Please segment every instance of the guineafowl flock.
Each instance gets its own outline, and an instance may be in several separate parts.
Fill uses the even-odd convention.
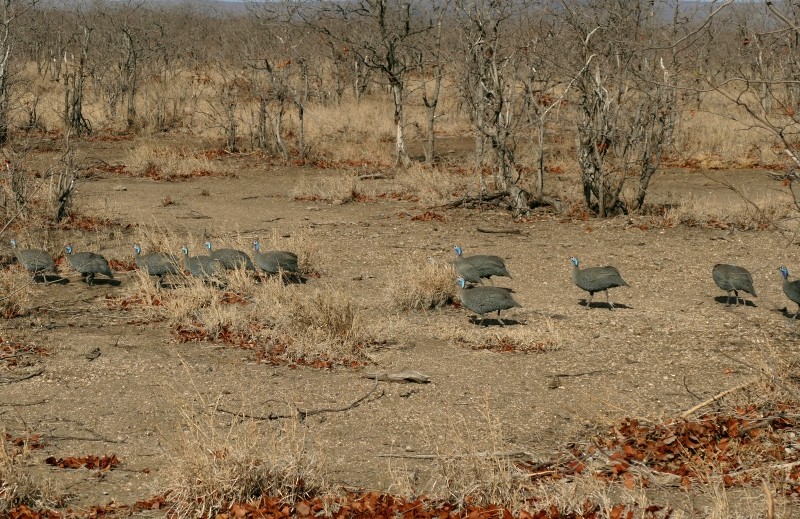
[[[512,279],[505,262],[500,256],[484,254],[465,256],[460,246],[454,246],[456,257],[452,262],[462,306],[478,315],[478,324],[482,325],[487,315],[497,311],[497,322],[503,327],[507,322],[500,318],[500,311],[523,306],[513,298],[513,289],[494,285],[492,277],[504,277]],[[300,276],[297,254],[287,251],[263,251],[259,241],[254,240],[252,257],[243,251],[230,248],[214,249],[210,241],[203,243],[208,255],[191,256],[187,245],[182,247],[183,267],[190,275],[206,282],[222,283],[226,271],[235,269],[289,277]],[[585,303],[587,309],[591,308],[595,292],[606,292],[606,306],[612,311],[616,308],[609,295],[609,290],[618,287],[630,287],[616,267],[608,266],[581,268],[578,258],[570,257],[571,275],[574,284],[590,294]],[[741,266],[720,263],[713,266],[711,276],[716,285],[727,294],[726,305],[730,307],[732,295],[738,307],[743,300],[740,291],[757,298],[751,273]],[[166,276],[183,274],[177,256],[164,252],[143,253],[141,246],[137,244],[133,246],[135,263],[139,270],[156,279],[156,287],[163,288]],[[80,274],[88,285],[93,285],[98,274],[113,280],[114,275],[107,260],[101,255],[90,251],[74,252],[72,245],[66,245],[64,255],[71,268]],[[47,274],[58,275],[56,264],[51,254],[43,249],[21,249],[13,238],[10,243],[18,263],[31,274],[33,280],[41,279],[47,283]],[[798,309],[791,318],[796,319],[800,313],[800,280],[789,280],[789,270],[782,266],[779,271],[783,279],[782,290],[787,298],[798,305]],[[492,286],[484,286],[484,280],[488,280]]]
[[[262,251],[258,241],[254,241],[254,254],[253,259],[243,251],[229,248],[214,250],[211,243],[207,241],[204,245],[208,251],[208,255],[191,256],[187,245],[182,247],[182,265],[189,275],[205,281],[216,281],[221,282],[226,270],[242,268],[246,271],[255,272],[257,266],[259,271],[272,275],[291,276],[301,280],[297,255],[287,251]],[[166,275],[178,275],[182,274],[181,263],[177,256],[164,252],[155,252],[143,253],[141,246],[137,243],[133,247],[135,264],[139,270],[148,275],[156,278],[156,285],[159,289],[164,286]],[[94,284],[96,275],[102,275],[114,281],[114,275],[108,261],[100,254],[88,251],[76,252],[69,243],[65,248],[65,257],[70,267],[81,275],[82,279],[90,286]],[[48,274],[59,278],[54,257],[43,249],[21,249],[13,238],[10,242],[18,263],[31,274],[33,281],[41,280],[48,284]]]

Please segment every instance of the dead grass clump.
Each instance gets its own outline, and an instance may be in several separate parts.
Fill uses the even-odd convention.
[[[18,268],[8,268],[0,271],[0,293],[4,294],[0,299],[0,316],[8,319],[27,315],[31,309],[31,292],[30,288],[33,283],[30,275],[25,270]]]
[[[436,167],[432,168],[423,164],[415,163],[409,167],[399,170],[393,179],[399,185],[397,193],[406,197],[413,197],[427,205],[443,204],[453,199],[457,194],[466,192],[469,179],[461,175],[453,174],[444,169]]]
[[[229,425],[223,425],[216,419],[213,410],[208,414],[185,413],[185,432],[176,446],[170,484],[167,489],[172,511],[177,517],[214,517],[231,509],[233,505],[250,502],[265,496],[276,496],[289,505],[326,491],[320,458],[310,448],[309,442],[297,420],[288,420],[269,430],[263,424],[236,420]]]
[[[393,306],[400,310],[426,310],[444,306],[451,303],[455,299],[456,291],[455,274],[452,264],[448,262],[431,260],[417,265],[408,265],[404,271],[391,278],[388,287],[389,296]]]
[[[219,340],[224,335],[240,337],[247,337],[252,330],[250,320],[245,317],[236,303],[245,303],[244,299],[234,294],[222,291],[218,288],[197,279],[190,279],[187,284],[173,290],[174,296],[165,301],[165,309],[168,321],[176,329],[184,340]]]
[[[281,335],[291,338],[286,347],[286,355],[293,361],[302,360],[306,362],[317,360],[330,361],[349,364],[366,362],[367,358],[364,351],[368,343],[373,342],[366,332],[362,319],[349,295],[329,287],[324,289],[315,289],[312,293],[307,290],[292,290],[289,304],[278,308],[281,314],[277,321],[277,330]]]
[[[455,342],[467,345],[474,350],[488,350],[499,352],[542,353],[560,350],[563,344],[563,336],[561,332],[556,326],[553,320],[549,318],[543,318],[537,327],[511,327],[507,326],[498,330],[492,334],[484,334],[480,337],[472,337],[470,333],[458,335],[454,338]]]
[[[149,144],[141,144],[131,150],[127,162],[128,170],[134,175],[159,180],[171,181],[210,176],[234,176],[233,172],[208,158],[202,154],[192,154],[180,149],[159,147]]]
[[[757,230],[764,230],[776,228],[784,221],[794,216],[794,211],[789,201],[776,197],[763,197],[749,202],[739,198],[733,198],[728,201],[711,200],[689,196],[682,198],[680,202],[649,206],[642,212],[650,217],[652,225],[658,227],[674,227],[680,225],[692,227],[696,226],[716,229]]]
[[[50,507],[59,506],[63,497],[50,480],[46,478],[32,476],[22,468],[22,462],[29,454],[29,448],[27,442],[23,442],[18,448],[8,444],[6,432],[0,428],[0,516],[9,516],[11,511],[16,508],[27,508],[33,510],[38,510]]]
[[[304,201],[323,201],[335,204],[344,204],[359,201],[364,201],[370,198],[359,189],[357,180],[352,176],[344,173],[336,176],[329,176],[319,179],[304,179],[298,182],[291,194],[295,200]]]

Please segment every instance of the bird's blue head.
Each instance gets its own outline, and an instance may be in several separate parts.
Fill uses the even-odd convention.
[[[204,245],[210,252],[212,249],[212,245],[210,241],[206,241],[204,244]]]
[[[253,242],[253,246],[255,251],[260,251],[260,244],[258,240],[254,240]]]
[[[779,271],[784,279],[788,279],[789,273],[788,269],[784,266],[780,266]]]
[[[458,277],[456,281],[458,286],[463,289],[464,288],[466,283],[464,278],[462,277]]]
[[[184,255],[188,256],[189,252],[189,251],[187,246],[183,246],[181,250]]]
[[[460,246],[456,245],[454,248],[454,250],[457,256],[462,256],[462,249]]]
[[[17,241],[15,239],[11,239],[10,242],[12,246],[12,247],[16,248],[17,246]]]
[[[141,245],[135,244],[133,248],[134,248],[135,254],[139,255],[140,253],[141,255],[142,250],[140,246]]]
[[[571,256],[570,261],[574,267],[578,267],[579,265],[579,261],[576,257],[572,257]]]
[[[66,245],[65,249],[66,253],[67,254],[71,254],[73,253],[73,249],[71,245]]]

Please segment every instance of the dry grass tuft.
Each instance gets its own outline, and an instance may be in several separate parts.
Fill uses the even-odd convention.
[[[368,360],[365,350],[374,340],[366,330],[362,318],[349,294],[329,287],[310,291],[308,287],[288,287],[280,297],[277,304],[271,303],[275,295],[267,294],[259,299],[259,308],[272,306],[276,333],[273,337],[272,352],[277,353],[291,361],[315,364],[326,367],[333,363],[341,363],[355,365],[362,364]]]
[[[172,511],[178,517],[213,517],[228,510],[232,504],[249,502],[264,496],[279,496],[288,504],[326,492],[322,464],[316,453],[310,449],[309,442],[297,420],[288,420],[273,428],[268,428],[262,423],[234,420],[229,426],[218,422],[213,406],[208,414],[200,414],[184,410],[185,421],[183,439],[175,447],[174,462],[168,488]]]
[[[714,199],[683,196],[680,201],[662,205],[648,206],[642,213],[650,216],[652,225],[657,227],[696,226],[726,230],[730,229],[745,230],[765,230],[779,227],[782,222],[796,215],[790,201],[776,196],[766,196],[751,200],[752,203],[732,195],[731,201],[724,202]]]
[[[455,272],[451,263],[442,261],[432,260],[416,265],[407,265],[405,271],[391,278],[388,287],[389,296],[393,306],[400,310],[426,310],[444,306],[451,303],[455,298],[456,293]]]
[[[175,181],[198,177],[217,176],[235,176],[231,170],[211,160],[202,154],[192,154],[180,149],[158,147],[151,144],[143,143],[132,149],[126,161],[129,170],[132,174],[157,180]]]
[[[436,490],[429,496],[434,500],[439,499],[463,507],[470,505],[485,507],[501,504],[508,507],[516,514],[530,496],[529,492],[530,484],[529,476],[515,464],[512,458],[504,453],[509,452],[500,421],[488,411],[488,401],[481,413],[484,420],[470,421],[463,417],[461,423],[449,428],[449,441],[442,443],[436,454],[436,461],[432,471],[431,487]],[[472,438],[470,431],[477,436]],[[479,433],[475,429],[481,429]]]
[[[398,185],[398,193],[407,197],[413,197],[428,205],[442,204],[450,201],[455,197],[467,191],[467,185],[470,179],[462,175],[458,175],[437,167],[432,168],[420,163],[415,163],[409,167],[399,170],[393,179]]]
[[[33,283],[30,275],[24,269],[11,267],[0,271],[0,291],[3,295],[0,299],[0,316],[8,319],[28,315],[31,309],[31,302],[32,296],[30,288]]]
[[[494,327],[490,330],[486,328],[476,326],[453,329],[449,338],[454,343],[469,347],[475,350],[488,350],[500,352],[542,353],[560,350],[564,343],[564,334],[553,319],[544,317],[538,318],[535,326],[516,326]]]
[[[323,201],[335,204],[344,204],[367,199],[367,196],[359,190],[357,179],[350,175],[341,173],[333,176],[326,176],[322,178],[312,180],[308,179],[304,179],[300,180],[292,191],[291,195],[295,200],[308,201]]]
[[[5,517],[12,509],[23,506],[35,510],[62,505],[63,495],[48,478],[32,477],[21,465],[23,459],[29,455],[27,444],[18,448],[9,446],[5,430],[0,429],[0,516]]]

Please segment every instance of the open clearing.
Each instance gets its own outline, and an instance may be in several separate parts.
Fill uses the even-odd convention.
[[[547,460],[571,441],[586,440],[625,416],[653,420],[676,415],[720,391],[745,383],[760,370],[791,364],[800,352],[799,329],[786,318],[797,309],[781,293],[779,265],[800,274],[796,242],[776,230],[738,231],[706,225],[675,225],[655,215],[594,221],[538,214],[515,221],[502,211],[432,210],[436,217],[413,219],[431,209],[421,203],[380,197],[347,203],[294,199],[298,182],[314,183],[339,174],[334,170],[271,168],[245,156],[226,159],[237,176],[164,183],[106,173],[79,184],[75,208],[80,214],[109,216],[121,225],[94,231],[49,231],[49,249],[59,256],[68,241],[121,262],[133,261],[133,243],[142,228],[169,236],[177,255],[184,242],[197,254],[207,237],[218,246],[247,247],[254,237],[289,243],[298,235],[314,245],[317,276],[285,289],[299,291],[340,291],[348,294],[377,344],[366,351],[370,361],[360,368],[338,366],[328,369],[259,362],[249,350],[218,342],[181,342],[166,322],[144,319],[145,308],[120,309],[108,299],[129,297],[141,281],[135,271],[118,272],[119,284],[88,286],[62,262],[59,268],[70,282],[31,285],[33,313],[1,322],[4,341],[36,346],[37,351],[1,365],[0,417],[11,437],[41,436],[42,446],[26,461],[25,472],[50,479],[70,496],[67,505],[75,510],[110,502],[131,504],[163,492],[197,416],[210,411],[224,428],[239,413],[262,418],[296,409],[342,408],[368,393],[374,384],[364,373],[416,370],[430,377],[431,384],[380,384],[367,400],[347,411],[316,414],[299,423],[295,434],[324,467],[328,483],[349,488],[430,493],[437,490],[430,456],[463,448],[492,452],[526,451],[533,460]],[[450,306],[430,311],[397,311],[388,288],[412,266],[453,259],[452,245],[461,244],[467,254],[489,253],[504,256],[514,279],[500,278],[495,284],[513,287],[522,308],[503,313],[510,326],[477,326],[466,309]],[[712,178],[747,187],[747,194],[782,197],[780,184],[759,171],[721,172],[673,171],[654,178],[652,201],[692,198],[713,204],[739,203],[738,196]],[[575,255],[587,266],[614,264],[631,286],[610,292],[618,310],[609,312],[600,293],[589,311],[581,304],[587,295],[571,283],[568,257]],[[727,307],[709,272],[717,262],[736,263],[752,271],[759,296],[741,307]],[[103,472],[53,468],[44,459],[115,454],[121,462],[117,469]],[[675,489],[661,494],[659,503],[701,518],[709,505],[706,494]],[[510,342],[541,346],[541,352],[494,351],[480,346]],[[362,180],[377,192],[393,190],[392,179]],[[256,420],[255,427],[274,428],[278,421]],[[23,245],[41,246],[20,235]],[[509,230],[513,233],[487,233],[478,230]]]

